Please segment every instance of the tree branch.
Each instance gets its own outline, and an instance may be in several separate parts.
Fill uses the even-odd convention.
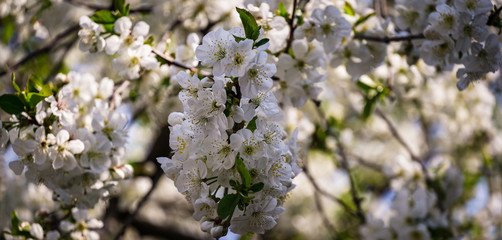
[[[117,234],[114,239],[117,240],[124,234],[127,227],[133,223],[135,217],[139,212],[141,208],[147,201],[153,192],[158,183],[160,177],[164,174],[162,170],[157,163],[156,160],[157,157],[167,156],[171,156],[172,152],[168,144],[170,135],[170,130],[166,124],[161,130],[159,135],[156,140],[154,145],[150,152],[144,161],[150,161],[154,162],[156,167],[156,171],[152,178],[152,185],[150,189],[140,201],[137,206],[134,212],[130,214],[122,227]]]
[[[321,194],[335,202],[336,202],[341,205],[344,209],[345,210],[350,214],[357,217],[357,214],[352,210],[350,206],[349,206],[344,202],[340,199],[333,195],[327,192],[323,189],[319,187],[319,186],[315,181],[315,180],[308,170],[308,169],[305,165],[302,169],[307,178],[310,182],[314,188],[316,192],[320,193]]]
[[[56,36],[53,40],[43,47],[36,50],[26,55],[20,60],[18,62],[11,66],[7,66],[7,69],[5,70],[0,71],[0,77],[1,77],[9,72],[15,71],[16,69],[24,64],[33,58],[57,48],[58,46],[59,41],[60,41],[69,35],[75,32],[80,28],[78,24],[77,24],[73,26],[72,26]]]
[[[387,43],[398,41],[405,41],[418,40],[425,39],[425,36],[422,34],[416,34],[404,36],[398,36],[390,37],[386,36],[382,37],[372,36],[361,34],[357,33],[359,34],[355,34],[353,38],[355,39],[371,41]]]
[[[86,8],[97,11],[102,10],[113,10],[113,0],[111,6],[105,6],[100,4],[96,4],[90,3],[86,1],[72,0],[63,0],[67,3],[78,7],[80,7]],[[132,9],[130,9],[130,13],[148,13],[152,11],[153,7],[151,6],[143,6],[145,7],[140,7]]]
[[[287,45],[284,51],[286,54],[291,46],[292,42],[294,38],[294,31],[296,27],[294,26],[294,22],[296,13],[296,9],[298,0],[293,0],[293,7],[290,21],[289,22],[290,32],[289,37],[287,43]]]
[[[319,195],[316,191],[314,194],[314,198],[316,205],[317,210],[323,221],[322,221],[327,230],[329,231],[331,235],[335,237],[335,240],[338,234],[335,227],[331,223],[324,213],[323,207],[319,197]]]

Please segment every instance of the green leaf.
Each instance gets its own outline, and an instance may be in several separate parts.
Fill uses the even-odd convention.
[[[254,193],[261,191],[264,187],[264,183],[262,182],[258,182],[260,183],[257,183],[251,186],[249,190],[253,192]]]
[[[448,227],[438,227],[434,228],[428,227],[428,229],[431,235],[432,239],[450,239],[455,236],[453,234]]]
[[[250,121],[249,122],[246,128],[247,129],[248,129],[253,132],[255,131],[257,127],[256,124],[257,116],[256,116]]]
[[[376,105],[376,98],[370,98],[372,99],[367,99],[365,105],[363,109],[362,117],[365,121],[366,120],[370,117],[374,110]]]
[[[0,97],[0,108],[9,114],[18,114],[24,111],[24,105],[17,95],[11,94],[5,94],[1,96]]]
[[[125,15],[126,9],[125,4],[125,0],[114,0],[114,9],[119,11],[120,12],[122,16],[127,16]]]
[[[27,86],[27,90],[30,92],[38,92],[42,91],[44,86],[43,81],[41,78],[35,75],[30,75],[28,81]]]
[[[233,35],[236,42],[239,42],[246,39],[247,38],[244,38]]]
[[[268,38],[264,38],[259,41],[254,43],[254,44],[253,48],[257,48],[269,42],[269,39]]]
[[[365,22],[371,17],[375,15],[375,12],[371,12],[373,13],[370,13],[366,15],[361,17],[354,23],[353,28],[355,28],[359,25]]]
[[[282,3],[284,2],[280,2],[279,4],[279,8],[276,14],[278,15],[276,16],[281,16],[285,18],[287,21],[289,18],[289,14],[285,8],[284,4]]]
[[[34,108],[40,101],[44,100],[48,96],[40,94],[41,93],[27,93],[26,96],[26,101],[27,101],[30,108]]]
[[[149,38],[144,41],[144,44],[148,45],[153,46],[154,38],[155,37],[151,36]]]
[[[12,233],[15,234],[19,232],[19,225],[20,221],[18,217],[17,218],[17,214],[16,211],[13,211],[11,215],[11,219]]]
[[[236,8],[242,22],[244,29],[246,38],[253,39],[251,40],[255,40],[258,38],[259,34],[259,30],[260,28],[257,23],[253,15],[246,10],[240,8]],[[255,33],[258,32],[258,34]]]
[[[239,185],[236,181],[231,179],[232,180],[229,180],[230,187],[231,186],[235,188]]]
[[[16,29],[16,24],[15,17],[11,15],[8,16],[1,19],[0,20],[1,24],[0,31],[1,35],[0,36],[2,43],[6,45],[10,42],[9,41],[14,33]]]
[[[130,6],[128,3],[125,8],[125,11],[124,16],[128,16],[130,12]]]
[[[258,26],[258,27],[253,33],[251,36],[251,39],[256,40],[259,38],[260,34],[261,26]]]
[[[239,202],[240,197],[236,194],[229,194],[225,196],[219,201],[217,208],[217,213],[220,218],[223,219],[227,218],[227,217],[232,215],[235,209],[235,208]]]
[[[344,8],[344,12],[349,15],[351,16],[355,16],[355,12],[352,6],[347,2],[345,2]]]
[[[246,188],[249,188],[251,184],[251,176],[248,170],[243,162],[242,158],[239,156],[237,156],[236,159],[236,166],[239,173],[241,177],[242,183]]]
[[[93,21],[99,24],[113,24],[118,18],[117,16],[113,15],[111,11],[107,10],[101,10],[89,17],[93,20]]]
[[[18,85],[16,84],[15,79],[15,75],[13,72],[11,76],[11,81],[14,88],[18,93],[21,92],[21,91]]]

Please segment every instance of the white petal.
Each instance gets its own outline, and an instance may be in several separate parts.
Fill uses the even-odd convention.
[[[80,153],[84,150],[85,146],[82,141],[78,140],[72,140],[66,145],[66,149],[68,149],[71,153],[75,154],[79,154]]]

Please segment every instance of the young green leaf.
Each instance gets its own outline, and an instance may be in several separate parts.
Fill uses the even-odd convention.
[[[351,16],[355,16],[355,12],[353,8],[350,3],[346,2],[345,3],[344,8],[343,8],[345,13]]]
[[[113,15],[111,11],[107,10],[101,10],[89,17],[93,20],[93,21],[99,24],[113,24],[119,18],[114,15]]]
[[[251,183],[251,176],[248,170],[243,162],[242,157],[241,159],[238,155],[236,158],[236,166],[239,173],[241,177],[242,183],[246,188],[250,187]]]
[[[245,33],[246,38],[252,39],[255,40],[258,38],[259,34],[259,27],[253,15],[246,10],[240,8],[236,8],[242,22]],[[255,31],[258,31],[258,35],[256,35]]]
[[[39,77],[35,75],[30,75],[27,84],[27,90],[30,92],[38,92],[42,91],[43,87],[43,80]]]
[[[354,23],[353,28],[353,29],[357,27],[359,25],[365,22],[371,17],[375,15],[375,12],[371,12],[373,13],[370,13],[366,15],[361,17]]]
[[[13,86],[16,91],[16,92],[20,92],[20,89],[18,85],[16,84],[15,79],[15,75],[13,72],[11,76],[11,81]]]
[[[9,114],[18,114],[24,111],[24,105],[17,95],[11,94],[5,94],[1,96],[0,97],[0,108]]]
[[[119,11],[120,12],[122,16],[126,16],[125,13],[126,9],[125,4],[125,0],[114,0],[114,9]]]
[[[269,42],[269,39],[268,38],[264,38],[259,41],[254,43],[253,48],[257,48]]]
[[[247,38],[244,38],[233,35],[236,42],[239,42],[246,39]]]
[[[18,217],[17,218],[17,214],[16,211],[13,211],[11,215],[11,221],[12,233],[15,234],[19,231],[19,225],[20,221]]]
[[[261,191],[264,187],[264,183],[262,182],[258,182],[260,183],[253,184],[250,188],[251,189],[248,189],[254,193]]]
[[[222,219],[224,219],[233,214],[235,208],[239,202],[240,197],[236,194],[229,194],[225,196],[219,201],[217,208],[217,212],[218,216]]]
[[[256,124],[257,116],[254,116],[256,117],[252,117],[254,118],[250,120],[246,128],[247,129],[248,129],[253,132],[255,131],[257,127]]]
[[[282,3],[284,2],[280,2],[279,5],[279,9],[276,14],[279,16],[281,16],[285,18],[287,22],[289,19],[289,14],[285,8],[284,4]]]

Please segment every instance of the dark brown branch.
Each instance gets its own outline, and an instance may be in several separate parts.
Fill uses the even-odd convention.
[[[71,34],[75,32],[80,28],[78,24],[72,26],[56,36],[54,39],[43,47],[36,50],[26,55],[19,61],[11,66],[7,66],[7,69],[0,72],[0,77],[1,77],[9,72],[11,72],[15,70],[33,58],[34,58],[44,53],[49,52],[57,47],[59,42],[66,37]]]
[[[326,128],[328,133],[336,139],[338,154],[340,155],[341,159],[342,168],[346,171],[349,177],[350,187],[350,191],[352,199],[356,207],[356,212],[355,214],[360,220],[363,224],[367,221],[363,211],[362,206],[362,199],[358,195],[355,182],[352,176],[348,161],[347,155],[345,153],[345,149],[340,140],[339,134],[328,125],[323,113],[320,108],[321,102],[316,100],[315,99],[314,103],[316,107],[315,108],[318,113],[321,120],[322,125]]]
[[[330,233],[330,234],[336,238],[336,237],[338,234],[335,227],[331,223],[324,213],[323,207],[321,202],[320,199],[318,192],[315,192],[314,194],[314,198],[316,205],[317,210],[323,221],[322,221],[325,227]]]
[[[294,31],[296,27],[295,28],[294,23],[296,12],[297,4],[298,0],[293,0],[293,7],[290,21],[289,22],[290,32],[289,37],[287,43],[287,45],[284,51],[286,54],[291,46],[292,42],[294,38]]]
[[[310,182],[314,188],[316,192],[320,193],[321,194],[335,202],[336,202],[342,206],[345,211],[354,216],[357,216],[355,212],[351,209],[352,208],[345,203],[345,202],[321,188],[319,186],[315,181],[315,180],[308,170],[308,169],[305,165],[303,168],[303,171],[307,178]]]
[[[339,137],[338,133],[329,128],[329,131],[328,131],[331,135],[335,137],[337,145],[338,151],[339,156],[340,154],[342,167],[347,173],[349,178],[350,186],[350,188],[352,199],[356,207],[356,214],[363,224],[366,222],[366,219],[362,209],[362,198],[359,197],[357,192],[356,185],[349,166],[347,155],[346,157],[344,146],[343,146]]]
[[[134,212],[127,218],[122,227],[117,234],[114,239],[117,240],[124,234],[127,227],[133,223],[134,219],[143,205],[146,203],[157,185],[160,178],[164,173],[157,163],[156,158],[159,157],[169,156],[173,153],[168,144],[169,143],[170,131],[167,125],[162,128],[159,135],[156,140],[154,145],[145,160],[154,162],[157,167],[155,173],[152,177],[152,185],[150,189],[140,201],[137,206]]]
[[[488,25],[492,25],[494,24],[494,20],[496,19],[495,17],[499,15],[499,14],[502,10],[502,6],[500,6],[500,7],[496,9],[497,10],[491,12],[489,16],[486,24]]]
[[[197,68],[187,66],[181,63],[177,62],[171,57],[164,54],[160,51],[154,48],[153,50],[152,48],[152,52],[161,58],[169,65],[174,66],[187,70],[189,70],[194,73],[198,73],[199,75],[211,78],[214,77],[210,74],[208,74],[200,72]]]
[[[416,34],[404,36],[396,36],[392,37],[384,36],[385,37],[372,36],[361,34],[355,34],[353,38],[356,39],[363,40],[380,42],[387,43],[398,41],[407,41],[425,39],[425,36],[422,34]]]
[[[113,10],[113,0],[111,6],[106,6],[99,4],[90,3],[86,1],[72,0],[65,0],[65,2],[78,7],[82,7],[97,11],[102,10]],[[130,9],[130,13],[148,13],[152,11],[153,7],[151,6],[143,6],[145,7],[140,7],[132,9]]]
[[[382,118],[388,127],[391,132],[392,136],[404,147],[409,154],[412,160],[418,162],[422,167],[425,173],[427,172],[425,166],[418,156],[412,151],[411,147],[407,144],[399,133],[394,125],[386,115],[377,108],[375,111],[378,116]]]

